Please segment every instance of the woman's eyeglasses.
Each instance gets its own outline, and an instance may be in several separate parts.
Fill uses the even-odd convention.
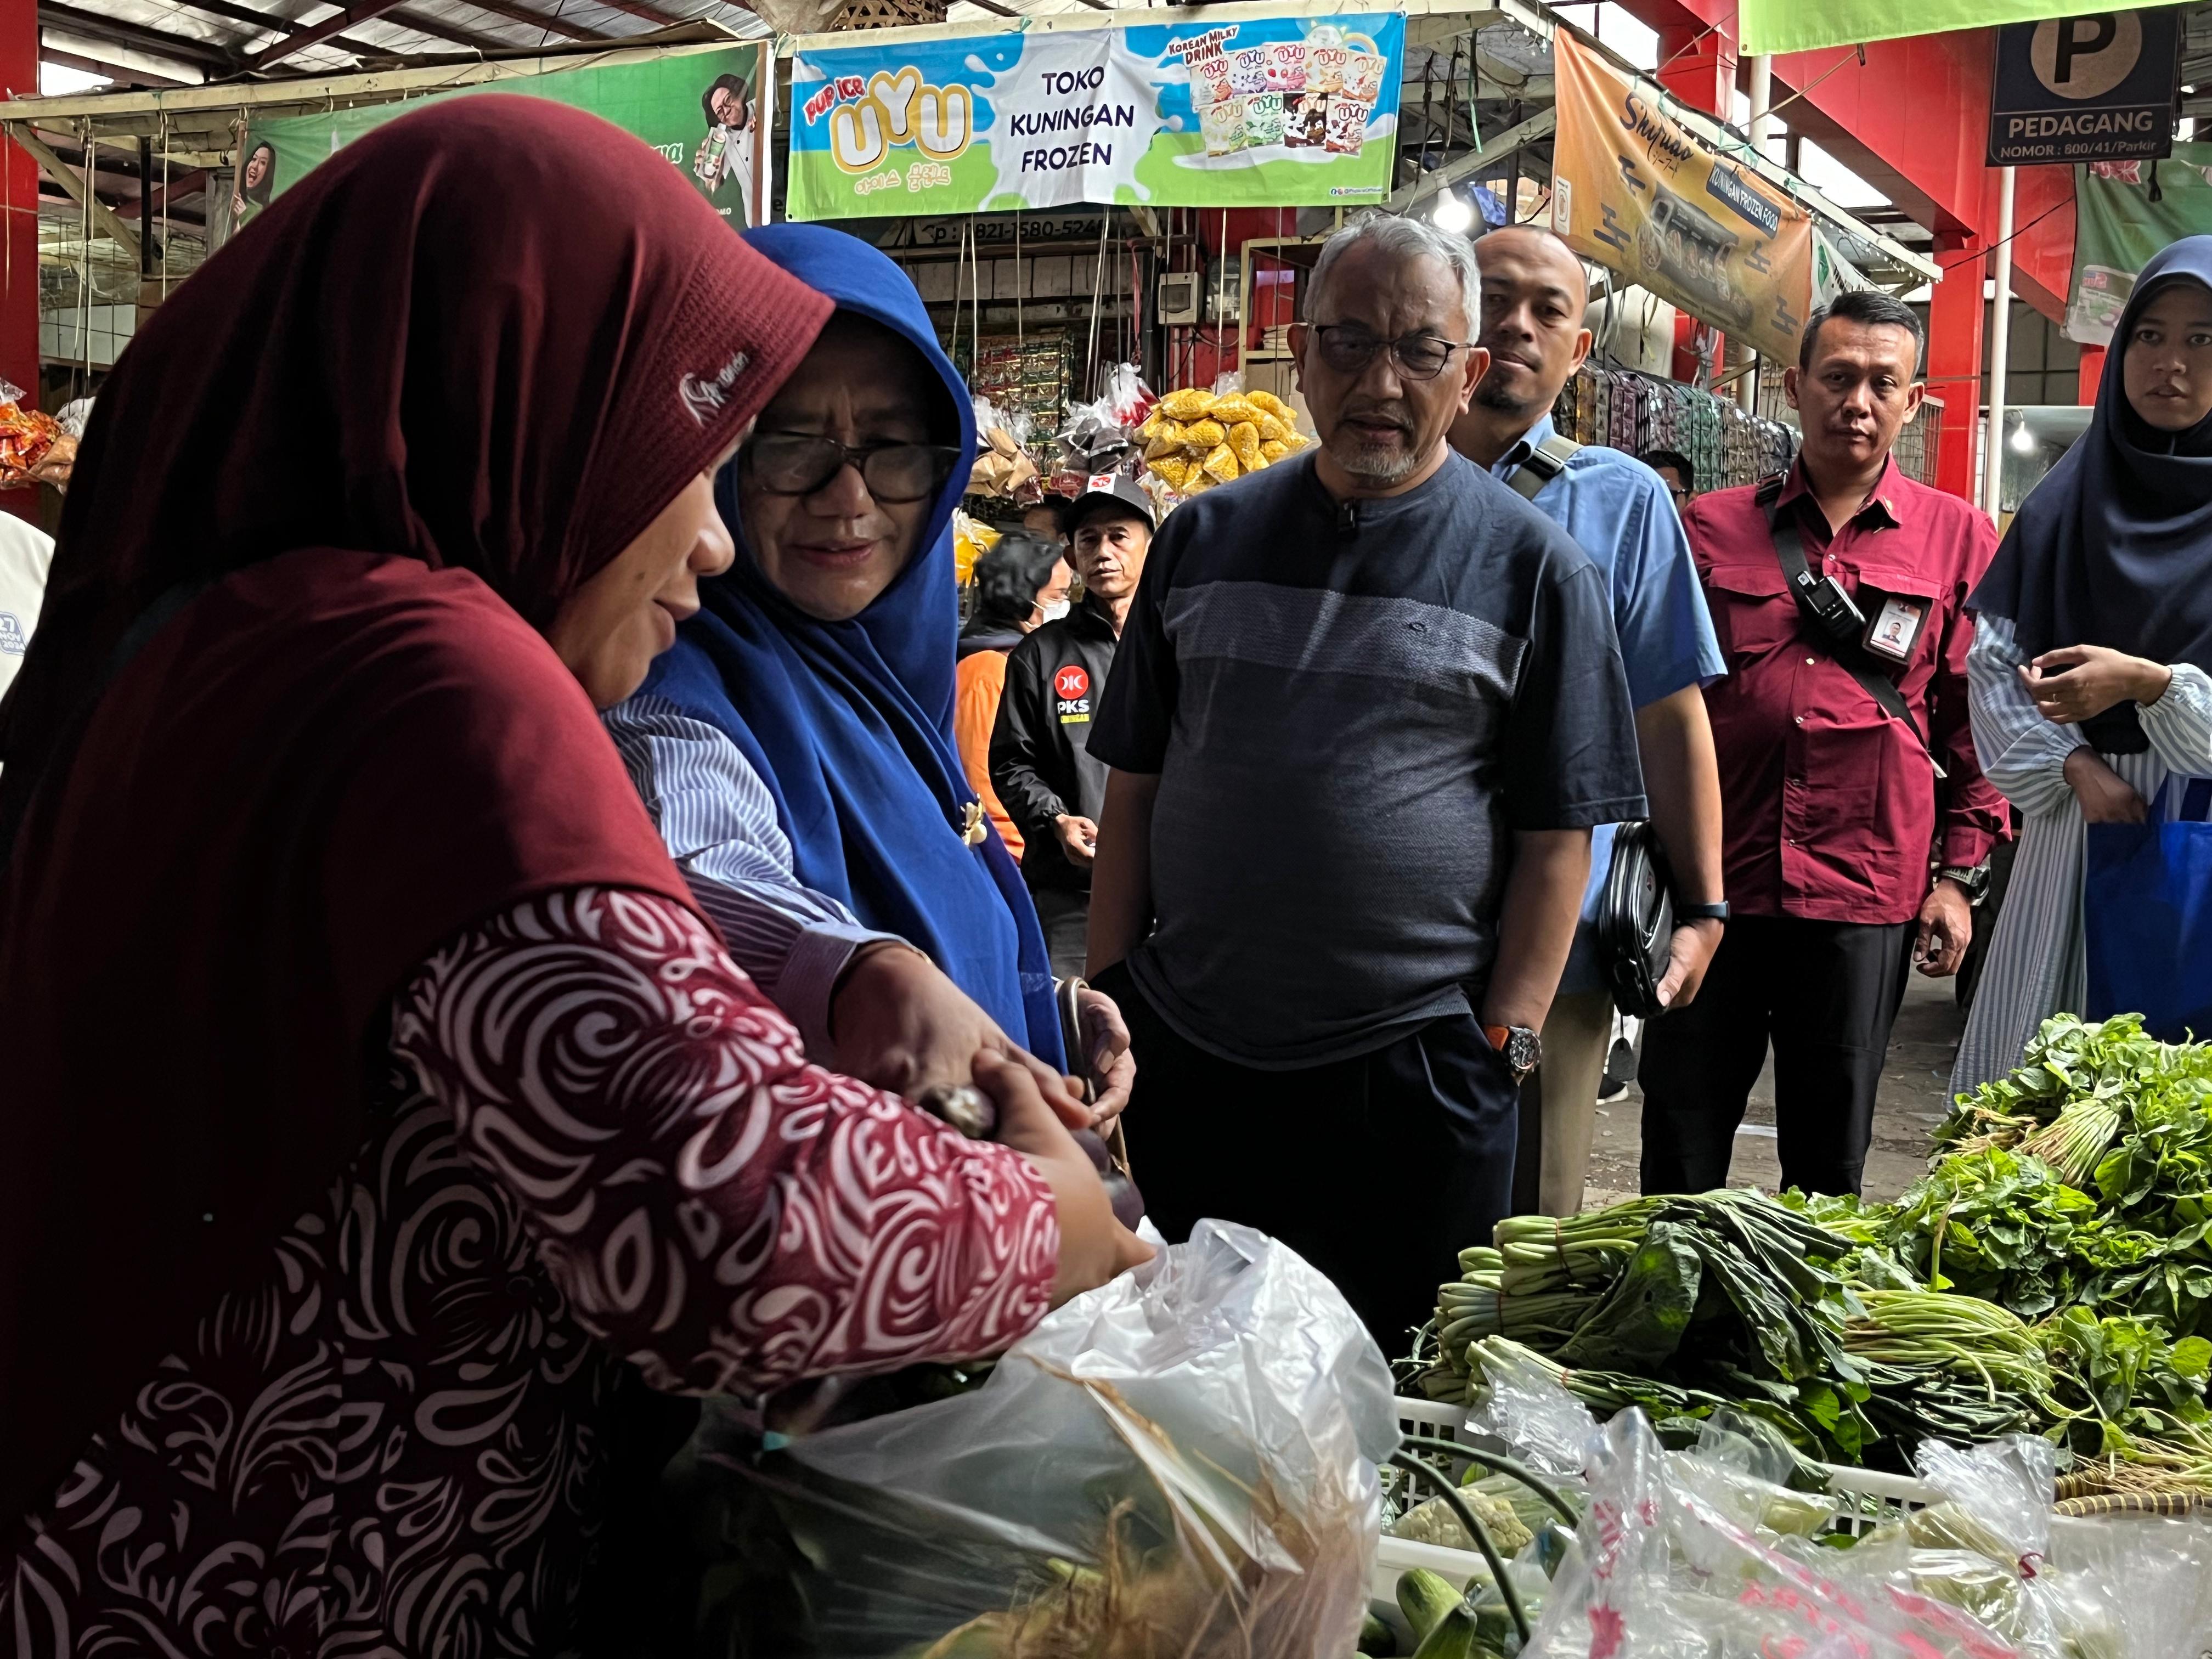
[[[825,436],[772,434],[755,437],[742,453],[745,469],[758,486],[775,495],[809,495],[828,484],[848,465],[857,469],[872,497],[881,503],[902,504],[932,496],[944,485],[961,452],[953,447],[911,443],[848,446]]]
[[[1466,348],[1473,343],[1454,342],[1423,331],[1386,341],[1358,325],[1321,325],[1312,328],[1324,363],[1340,374],[1362,374],[1379,354],[1388,349],[1395,368],[1402,377],[1418,380],[1433,380],[1444,369],[1454,352]]]

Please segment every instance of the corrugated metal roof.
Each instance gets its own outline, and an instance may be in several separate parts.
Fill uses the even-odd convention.
[[[770,32],[751,10],[725,0],[402,0],[382,15],[348,22],[339,33],[286,56],[270,73],[285,76],[343,71],[393,58],[528,50],[573,42],[636,38],[677,23],[706,20],[750,38]],[[136,74],[198,82],[252,68],[253,58],[297,30],[322,23],[345,10],[367,10],[359,0],[347,9],[312,0],[50,0],[39,7],[43,45],[54,59],[82,69],[112,68],[125,84]]]

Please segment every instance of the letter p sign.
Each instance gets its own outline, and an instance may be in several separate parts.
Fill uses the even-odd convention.
[[[2087,100],[2110,93],[2134,73],[2144,49],[2142,23],[2131,11],[2061,18],[2037,25],[2028,56],[2036,76],[2050,92],[2069,100]]]

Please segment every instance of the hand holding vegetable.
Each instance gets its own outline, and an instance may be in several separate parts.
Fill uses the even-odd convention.
[[[2148,810],[2140,794],[2107,765],[2095,751],[2085,746],[2073,750],[2064,763],[2064,777],[2079,801],[2085,822],[2092,823],[2136,823],[2143,822]]]
[[[1092,1127],[1102,1129],[1119,1115],[1128,1103],[1136,1073],[1129,1031],[1115,1003],[1104,994],[1086,986],[1079,994],[1083,1054],[1070,1057],[1072,1062],[1087,1063],[1097,1087]]]
[[[1092,1109],[1082,1102],[1080,1088],[1015,1044],[980,1007],[921,952],[902,945],[881,943],[866,946],[856,955],[836,988],[830,1012],[833,1052],[824,1063],[866,1083],[913,1099],[927,1089],[969,1084],[973,1058],[980,1048],[1024,1067],[1045,1101],[1070,1128],[1087,1127],[1093,1121]]]
[[[1000,1142],[1025,1156],[1054,1191],[1060,1230],[1059,1266],[1051,1298],[1054,1307],[1151,1259],[1152,1249],[1120,1223],[1091,1158],[1048,1107],[1032,1077],[1023,1066],[986,1050],[973,1056],[974,1081],[993,1101],[997,1109]]]
[[[2088,720],[2125,701],[2147,705],[2158,702],[2172,681],[2171,672],[2166,666],[2105,647],[2083,645],[2063,647],[2045,653],[2020,671],[2024,686],[2046,719],[2066,725]]]

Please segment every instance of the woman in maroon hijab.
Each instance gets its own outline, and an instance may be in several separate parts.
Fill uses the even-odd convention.
[[[700,920],[592,712],[629,694],[732,549],[712,506],[711,477],[821,327],[830,304],[749,251],[662,158],[591,117],[535,100],[485,94],[398,119],[315,169],[164,305],[117,368],[87,435],[40,631],[0,725],[0,1642],[28,1654],[553,1653],[572,1649],[605,1516],[613,1401],[626,1374],[669,1391],[767,1391],[799,1378],[994,1352],[1120,1262],[1105,1197],[1025,1071],[987,1054],[975,1070],[1012,1127],[1006,1148],[968,1142],[892,1098],[817,1069]]]

